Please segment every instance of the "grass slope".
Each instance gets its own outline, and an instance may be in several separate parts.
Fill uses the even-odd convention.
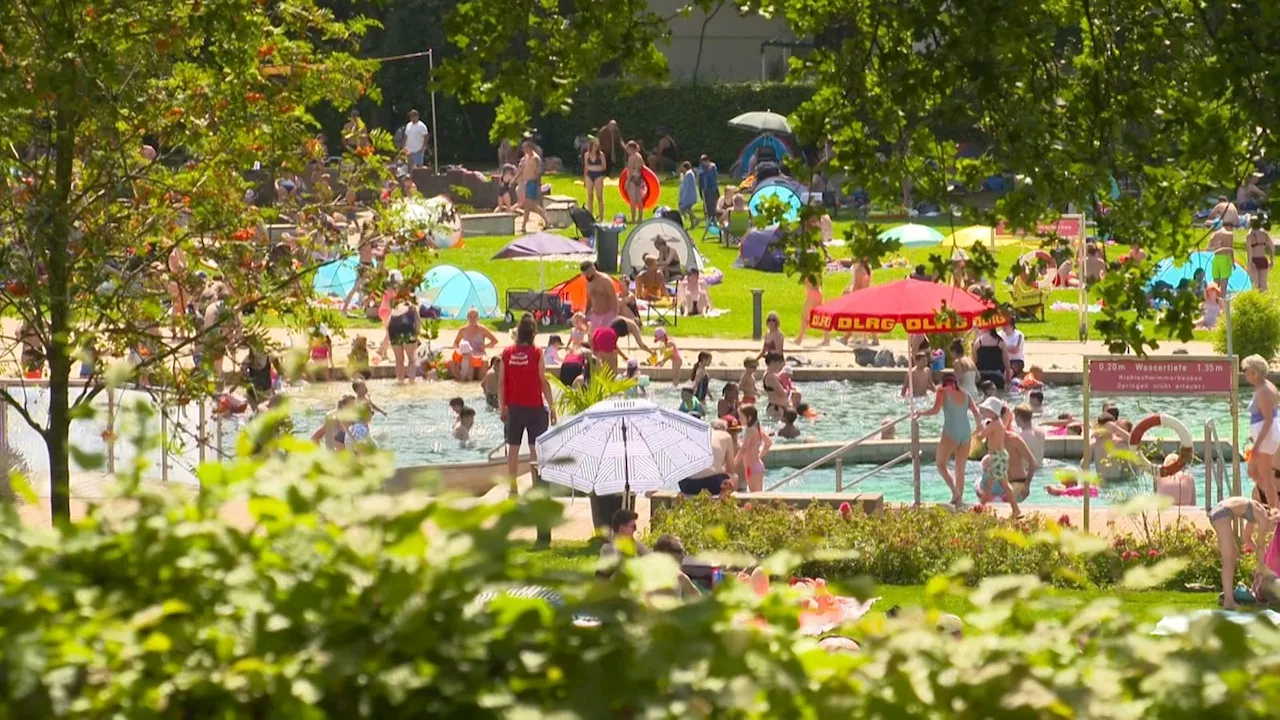
[[[710,265],[725,272],[724,282],[710,289],[713,304],[730,312],[717,318],[681,318],[673,333],[678,335],[743,339],[751,337],[751,289],[763,289],[765,311],[777,311],[782,318],[784,331],[793,336],[797,328],[804,297],[797,279],[778,273],[766,273],[732,267],[738,250],[723,247],[710,237],[698,246]],[[495,260],[491,257],[514,238],[509,237],[473,237],[466,240],[463,248],[442,251],[438,262],[484,273],[495,282],[504,312],[506,290],[546,288],[577,273],[577,263]],[[1046,322],[1028,322],[1020,325],[1029,340],[1076,340],[1078,336],[1076,312],[1047,312]],[[946,246],[902,251],[909,267],[874,270],[873,282],[882,283],[908,276],[912,265],[925,262],[931,253],[950,253]],[[585,206],[585,191],[580,176],[562,175],[547,176],[554,194],[572,196]],[[824,296],[830,300],[843,292],[851,278],[846,272],[825,276]],[[606,219],[627,211],[615,185],[605,187]],[[1002,269],[1011,267],[1018,257],[1035,246],[1001,247],[996,254]],[[665,180],[661,203],[675,205],[677,181]],[[1053,291],[1052,301],[1076,302],[1079,294],[1076,290]],[[919,223],[935,225],[945,235],[951,231],[948,219],[919,219]],[[835,223],[838,238],[853,220],[843,219]],[[998,283],[997,296],[1007,297],[1008,287]],[[1211,332],[1196,331],[1196,339],[1211,339]],[[703,235],[701,227],[691,233],[696,243]],[[848,254],[841,248],[831,249],[837,258]],[[1237,247],[1243,247],[1243,233],[1237,233]],[[353,327],[376,326],[353,320]],[[900,221],[880,223],[886,230]],[[572,237],[573,229],[556,231]],[[501,321],[492,321],[494,327],[505,327]],[[968,224],[956,222],[957,229]],[[900,330],[890,336],[901,336]]]

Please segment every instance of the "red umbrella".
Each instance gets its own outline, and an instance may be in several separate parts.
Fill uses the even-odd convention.
[[[855,291],[823,304],[811,311],[809,324],[818,331],[886,333],[902,326],[909,334],[959,332],[975,328],[997,327],[1005,323],[1006,317],[991,304],[966,290],[947,285],[907,278],[903,280]]]

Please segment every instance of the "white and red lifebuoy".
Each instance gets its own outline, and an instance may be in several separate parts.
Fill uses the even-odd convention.
[[[1160,414],[1153,414],[1138,422],[1134,427],[1130,435],[1130,445],[1135,447],[1141,444],[1144,433],[1154,427],[1164,427],[1173,430],[1179,439],[1179,449],[1177,461],[1160,465],[1160,477],[1166,477],[1177,473],[1190,463],[1194,455],[1193,440],[1188,428],[1180,421],[1170,415]]]

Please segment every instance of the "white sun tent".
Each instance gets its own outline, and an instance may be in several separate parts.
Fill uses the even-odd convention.
[[[451,265],[437,266],[429,271],[417,292],[429,305],[438,309],[444,319],[464,318],[470,309],[477,309],[481,318],[495,318],[500,316],[498,295],[495,285],[487,276],[475,271],[464,271]]]
[[[642,269],[644,265],[643,259],[646,254],[657,256],[658,252],[655,247],[655,240],[664,239],[675,252],[679,260],[681,269],[686,271],[691,268],[695,268],[702,272],[705,268],[703,259],[698,253],[692,238],[679,224],[665,218],[655,217],[640,223],[632,230],[621,252],[620,271],[624,276],[630,276]]]

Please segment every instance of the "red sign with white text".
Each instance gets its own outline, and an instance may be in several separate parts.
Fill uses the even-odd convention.
[[[1232,382],[1237,370],[1233,360],[1171,358],[1167,359],[1089,359],[1088,364],[1088,379],[1091,392],[1101,395],[1148,395],[1218,396],[1231,394]]]
[[[1056,235],[1061,238],[1074,240],[1080,238],[1082,231],[1082,221],[1080,217],[1061,217],[1054,223],[1044,223],[1037,226],[1035,234],[1041,237],[1048,237]],[[995,232],[997,236],[1024,236],[1028,233],[1024,230],[1011,231],[1004,221],[1000,221],[996,227]]]

